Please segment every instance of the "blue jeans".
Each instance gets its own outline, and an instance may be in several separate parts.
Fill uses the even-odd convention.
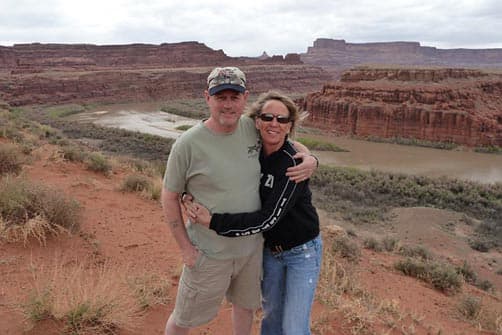
[[[265,247],[263,257],[263,267],[262,296],[263,318],[261,328],[261,335],[310,335],[310,313],[319,276],[322,256],[322,239],[318,236],[309,242],[280,253],[272,253],[270,249]]]

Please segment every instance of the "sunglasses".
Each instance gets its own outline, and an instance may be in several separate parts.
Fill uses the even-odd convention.
[[[267,122],[272,122],[274,118],[276,119],[278,123],[285,124],[290,122],[290,118],[289,116],[277,115],[278,116],[271,114],[260,114],[259,117],[262,121]]]

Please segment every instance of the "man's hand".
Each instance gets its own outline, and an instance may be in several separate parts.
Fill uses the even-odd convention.
[[[302,159],[302,163],[296,166],[288,168],[286,174],[290,179],[296,183],[301,182],[311,177],[316,168],[318,163],[316,158],[309,154],[303,152],[299,152],[293,157],[296,158]]]
[[[200,252],[195,246],[191,245],[190,246],[183,249],[182,252],[182,258],[185,265],[189,267],[194,267],[196,263],[199,256]]]

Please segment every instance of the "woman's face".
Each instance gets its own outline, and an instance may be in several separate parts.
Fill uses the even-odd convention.
[[[267,149],[268,153],[278,150],[284,142],[287,134],[290,132],[292,124],[289,120],[289,111],[283,103],[277,100],[269,100],[264,105],[260,114],[256,119],[256,126],[260,133],[263,145]]]

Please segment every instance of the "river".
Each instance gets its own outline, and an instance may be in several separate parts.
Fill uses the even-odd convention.
[[[379,143],[353,139],[345,137],[337,137],[317,135],[311,135],[317,138],[334,143],[349,152],[329,152],[325,151],[313,152],[319,157],[322,164],[355,167],[365,170],[377,170],[381,171],[423,175],[434,177],[445,176],[484,183],[502,182],[502,155],[478,153],[468,150],[444,150],[386,143]],[[165,137],[176,138],[183,132],[176,127],[187,125],[192,125],[199,121],[175,115],[161,112],[156,104],[130,104],[126,105],[111,105],[97,110],[74,115],[71,119],[81,122],[93,122],[103,126],[120,128],[148,133]]]

